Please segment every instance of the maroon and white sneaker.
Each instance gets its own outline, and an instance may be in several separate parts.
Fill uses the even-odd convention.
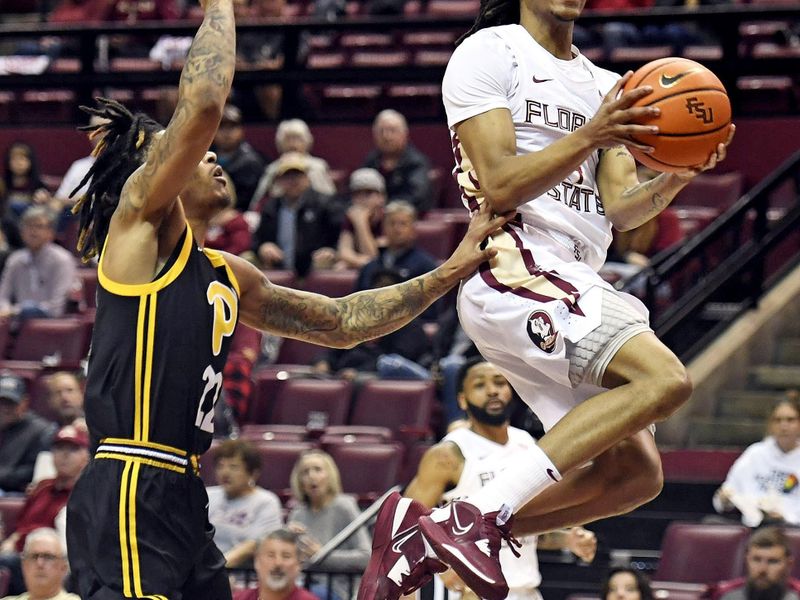
[[[409,498],[404,498],[395,492],[385,500],[378,513],[373,536],[372,556],[360,584],[357,600],[395,600],[420,588],[432,579],[433,574],[445,571],[447,567],[434,557],[426,556],[426,543],[419,529],[418,522],[419,518],[431,512],[424,505]]]
[[[501,600],[507,597],[509,589],[500,566],[499,553],[501,542],[505,539],[514,554],[519,555],[516,549],[521,544],[509,533],[513,516],[507,506],[501,511],[484,514],[475,506],[465,501],[454,500],[442,510],[450,510],[439,523],[428,516],[421,517],[419,521],[420,530],[440,560],[448,564],[465,583],[471,589],[480,597],[486,600]]]

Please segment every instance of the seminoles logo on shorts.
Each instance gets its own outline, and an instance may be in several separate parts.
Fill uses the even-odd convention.
[[[551,317],[547,312],[540,310],[535,310],[529,316],[527,322],[527,331],[529,336],[533,342],[538,348],[547,353],[551,353],[554,351],[557,339],[557,334]]]

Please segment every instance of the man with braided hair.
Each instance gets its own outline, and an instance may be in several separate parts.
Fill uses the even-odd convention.
[[[659,457],[649,425],[668,417],[689,398],[692,388],[684,366],[649,328],[647,312],[639,300],[616,291],[597,274],[604,261],[613,228],[629,230],[656,216],[693,177],[724,159],[727,144],[720,144],[704,164],[639,184],[634,161],[626,146],[650,153],[652,149],[634,140],[638,134],[658,132],[656,126],[636,124],[658,114],[659,108],[632,106],[653,91],[647,86],[620,93],[632,72],[621,77],[593,65],[572,43],[573,26],[586,0],[482,0],[479,16],[450,59],[442,88],[456,162],[455,173],[466,208],[473,212],[488,205],[496,213],[516,212],[516,217],[487,242],[499,254],[462,285],[457,302],[461,323],[484,357],[497,367],[543,422],[547,433],[483,488],[428,515],[413,503],[389,501],[377,518],[373,556],[360,598],[395,598],[418,587],[434,571],[449,565],[482,599],[499,600],[509,592],[497,558],[501,540],[516,534],[539,533],[626,512],[657,495],[663,482]]]
[[[508,219],[491,217],[488,207],[477,216],[454,254],[435,270],[404,283],[336,299],[275,286],[256,267],[233,255],[207,250],[202,246],[211,218],[230,203],[225,177],[209,148],[221,118],[235,68],[235,34],[232,0],[205,0],[205,14],[182,71],[176,110],[167,128],[106,98],[87,112],[107,120],[87,129],[101,138],[86,194],[75,204],[80,214],[80,250],[85,259],[98,254],[98,301],[85,393],[85,411],[94,457],[77,484],[69,501],[67,521],[70,560],[83,600],[134,598],[182,600],[230,600],[223,556],[213,543],[213,529],[208,523],[206,491],[198,474],[198,458],[212,443],[214,404],[219,396],[225,359],[238,320],[267,332],[334,347],[349,347],[401,328],[496,252],[480,247]]]

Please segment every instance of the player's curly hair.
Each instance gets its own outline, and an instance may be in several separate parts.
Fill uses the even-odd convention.
[[[519,0],[481,0],[479,13],[471,28],[462,36],[456,41],[456,45],[462,43],[466,38],[480,30],[487,27],[512,24],[516,24],[520,22],[520,7]]]
[[[85,113],[104,119],[100,123],[79,127],[79,131],[88,131],[90,139],[102,137],[92,154],[96,159],[94,164],[70,195],[71,198],[90,180],[87,192],[76,200],[72,213],[80,215],[79,234],[77,248],[83,260],[87,261],[100,253],[107,234],[111,217],[118,204],[123,186],[130,175],[144,163],[148,147],[155,133],[165,128],[143,113],[133,113],[120,103],[111,99],[98,97],[96,107],[79,106]]]

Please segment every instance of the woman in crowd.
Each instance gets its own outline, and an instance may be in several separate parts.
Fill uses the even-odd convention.
[[[713,504],[718,513],[728,515],[738,510],[745,525],[755,527],[763,523],[800,525],[800,487],[797,476],[800,472],[800,407],[797,390],[790,390],[773,408],[768,419],[766,438],[748,447],[731,467],[723,484],[714,495]]]
[[[3,173],[6,195],[6,205],[13,215],[20,216],[31,204],[48,204],[51,200],[51,196],[42,180],[35,151],[30,145],[24,142],[18,141],[11,144],[6,152],[4,160]]]
[[[601,600],[653,600],[653,593],[648,579],[646,575],[640,571],[626,567],[611,570],[603,584],[601,594]]]
[[[356,518],[360,511],[354,498],[342,493],[341,479],[338,468],[330,455],[320,450],[312,450],[302,454],[294,466],[290,478],[293,495],[298,504],[291,512],[288,519],[288,528],[300,534],[301,552],[309,558]],[[327,556],[320,566],[323,570],[332,571],[356,571],[365,569],[370,555],[371,541],[365,529],[361,528]],[[327,578],[317,577],[309,587],[311,591],[321,598],[345,600],[351,597],[347,576],[342,575],[331,578],[331,590],[327,589]],[[354,579],[351,591],[355,592],[359,583]]]

